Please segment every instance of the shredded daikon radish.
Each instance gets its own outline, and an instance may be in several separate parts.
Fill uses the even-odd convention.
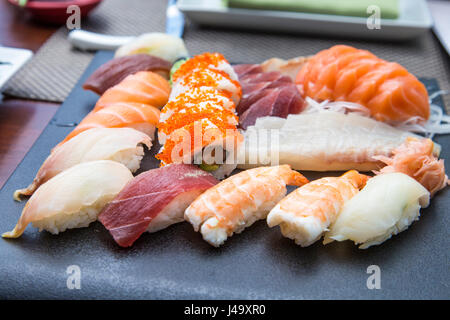
[[[429,97],[430,107],[430,115],[429,120],[425,123],[421,123],[421,117],[413,117],[401,123],[390,123],[390,125],[402,130],[423,134],[430,139],[436,134],[450,134],[450,116],[444,114],[442,108],[432,102],[436,97],[450,93],[449,92],[442,90],[434,93]],[[316,101],[310,97],[306,97],[307,107],[303,113],[313,113],[325,110],[343,113],[356,113],[363,116],[370,117],[370,110],[367,108],[359,104],[351,102],[343,101],[330,102],[327,100],[320,102]]]
[[[327,100],[320,102],[318,102],[309,97],[306,97],[307,107],[304,113],[312,113],[323,110],[336,111],[334,112],[347,113],[351,112],[366,116],[370,116],[370,110],[363,106],[359,104],[345,101],[330,102]]]

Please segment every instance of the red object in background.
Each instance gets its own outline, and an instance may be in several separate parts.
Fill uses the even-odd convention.
[[[30,12],[33,18],[39,21],[54,24],[62,24],[66,23],[67,19],[72,13],[67,13],[67,8],[72,5],[77,5],[80,9],[81,13],[81,17],[84,17],[103,0],[73,0],[49,1],[29,0],[23,8],[19,6],[17,0],[6,0],[10,3],[17,7],[19,7],[26,11]]]

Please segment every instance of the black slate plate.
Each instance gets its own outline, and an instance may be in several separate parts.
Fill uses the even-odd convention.
[[[307,248],[298,247],[291,241],[282,237],[277,228],[269,229],[262,220],[243,232],[230,238],[223,247],[216,249],[204,242],[188,223],[177,224],[154,234],[145,234],[129,249],[119,248],[101,224],[95,223],[88,228],[70,230],[56,236],[29,227],[21,238],[13,240],[0,239],[0,298],[72,298],[79,299],[106,298],[110,299],[199,298],[314,299],[318,298],[339,299],[448,298],[450,294],[449,263],[449,187],[439,193],[433,200],[430,207],[422,211],[422,217],[407,230],[381,245],[365,250],[360,250],[350,242],[336,243],[325,246],[319,243]],[[0,232],[9,231],[15,224],[25,204],[12,201],[13,190],[28,185],[51,149],[72,129],[63,125],[80,121],[95,103],[97,95],[81,90],[81,83],[99,66],[113,56],[108,52],[99,52],[69,97],[0,192]],[[381,271],[381,289],[368,290],[367,285],[367,268],[371,265],[378,265]],[[67,289],[67,267],[77,264],[81,271],[81,289]],[[443,147],[442,158],[449,159],[450,135],[435,138]],[[142,165],[147,170],[157,163],[149,154]],[[438,90],[435,80],[424,80],[430,92]],[[320,174],[306,173],[309,178],[317,178]],[[443,100],[435,99],[441,106]]]

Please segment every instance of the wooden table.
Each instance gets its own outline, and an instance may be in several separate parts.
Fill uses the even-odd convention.
[[[60,104],[18,99],[8,99],[4,98],[0,103],[0,189],[33,144],[57,110]],[[4,0],[0,0],[0,44],[3,46],[29,49],[36,52],[52,33],[59,28],[56,26],[45,26],[34,22],[27,16],[12,6]]]

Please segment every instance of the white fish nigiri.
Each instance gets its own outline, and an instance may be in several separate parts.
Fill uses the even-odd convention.
[[[285,119],[274,117],[265,117],[257,119],[255,125],[249,127],[244,134],[245,143],[241,145],[239,152],[239,168],[245,169],[260,165],[267,161],[265,156],[275,153],[279,155],[279,164],[290,164],[293,169],[300,170],[323,171],[341,171],[354,169],[360,171],[368,171],[378,169],[380,162],[372,157],[381,155],[389,157],[394,149],[398,147],[409,137],[415,135],[409,132],[403,131],[373,119],[355,114],[347,114],[331,111],[322,111],[314,113],[290,115]],[[268,129],[276,129],[272,134],[268,134]]]
[[[129,169],[122,164],[108,160],[89,161],[74,166],[57,175],[40,186],[27,203],[24,208],[15,228],[11,231],[3,234],[3,238],[17,238],[21,236],[29,223],[40,230],[46,230],[54,234],[73,228],[87,227],[92,222],[97,220],[97,216],[104,206],[117,195],[120,191],[133,177]]]
[[[14,194],[14,199],[19,201],[21,196],[27,196],[32,195],[39,186],[61,172],[79,163],[98,160],[110,160],[120,162],[133,172],[139,169],[141,161],[144,155],[144,150],[143,145],[150,149],[152,145],[151,138],[142,132],[131,128],[94,128],[82,132],[65,143],[54,148],[39,170],[33,182],[25,189],[16,190]]]
[[[387,173],[369,179],[365,187],[357,194],[345,204],[339,216],[331,227],[329,232],[325,234],[324,244],[337,240],[338,241],[351,240],[358,244],[362,244],[358,248],[365,249],[373,245],[381,244],[392,236],[397,234],[407,229],[414,220],[418,220],[420,213],[420,209],[428,206],[430,197],[430,193],[418,182],[414,179],[403,173]]]

